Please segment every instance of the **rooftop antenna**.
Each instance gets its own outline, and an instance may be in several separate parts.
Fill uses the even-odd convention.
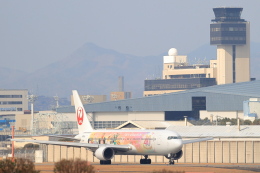
[[[197,60],[196,56],[193,61],[194,62],[191,62],[193,66],[196,64]]]
[[[204,61],[204,65],[207,65],[208,63],[206,56],[205,56],[204,60],[202,61]]]
[[[202,63],[201,58],[198,58],[197,64],[201,64]]]

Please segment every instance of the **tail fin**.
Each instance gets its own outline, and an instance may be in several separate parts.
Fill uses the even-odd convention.
[[[77,90],[73,90],[72,92],[73,94],[74,104],[75,106],[76,118],[78,126],[79,134],[83,133],[84,132],[89,132],[93,131],[93,129],[90,123],[86,114],[86,112],[83,106],[79,96]]]

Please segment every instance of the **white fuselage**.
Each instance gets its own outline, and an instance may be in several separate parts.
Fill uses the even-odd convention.
[[[114,154],[135,155],[167,155],[171,153],[176,153],[181,150],[183,145],[182,140],[179,134],[173,131],[165,130],[102,130],[96,130],[92,132],[85,132],[77,136],[80,138],[82,143],[98,144],[127,145],[131,145],[131,150],[124,152],[118,152]]]

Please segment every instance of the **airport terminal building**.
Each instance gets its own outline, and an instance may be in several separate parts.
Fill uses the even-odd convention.
[[[155,120],[162,121],[183,120],[185,115],[190,119],[202,119],[206,117],[210,118],[210,116],[217,117],[242,118],[244,117],[243,106],[244,102],[254,98],[255,102],[260,102],[260,80],[256,80],[256,81],[217,85],[178,92],[133,99],[121,100],[107,102],[88,104],[84,105],[85,109],[95,123],[104,123],[112,121],[119,126],[116,122],[120,121],[120,123],[132,120],[148,120],[146,121]],[[57,113],[75,113],[74,106],[57,108]],[[256,112],[255,118],[259,118],[260,114]]]

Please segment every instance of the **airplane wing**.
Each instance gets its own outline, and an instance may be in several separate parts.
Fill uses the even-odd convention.
[[[183,140],[183,144],[193,143],[197,142],[208,141],[206,140],[211,140],[214,138],[210,137],[208,138],[201,138],[189,140]]]
[[[70,142],[52,141],[36,140],[18,139],[11,139],[11,141],[22,142],[40,143],[41,144],[58,145],[66,146],[77,147],[84,147],[89,149],[93,151],[94,151],[100,147],[107,147],[112,148],[116,151],[118,151],[125,152],[130,150],[133,148],[129,145],[120,145],[102,144],[92,144],[86,143]]]
[[[74,137],[77,135],[70,136],[72,135],[45,135],[45,136],[58,138],[63,139],[69,139],[75,141],[79,141],[81,140]]]

